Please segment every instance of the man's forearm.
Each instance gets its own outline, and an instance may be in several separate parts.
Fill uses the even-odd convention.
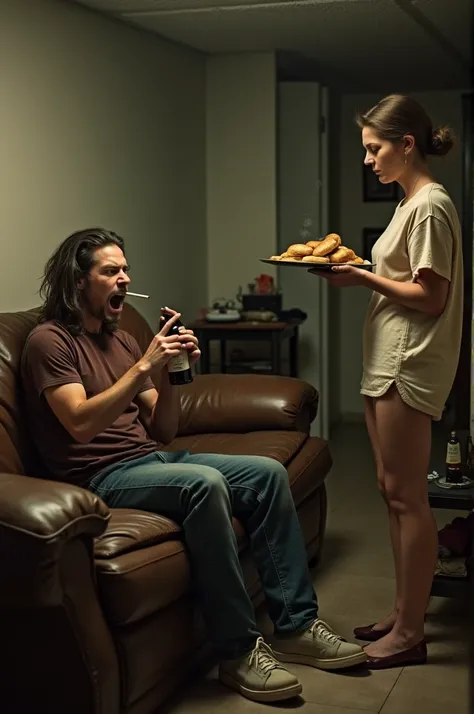
[[[419,283],[395,281],[367,271],[363,271],[363,285],[385,296],[392,302],[424,313],[433,315],[437,314],[437,306],[432,298]]]
[[[83,443],[88,443],[96,436],[112,425],[116,420],[128,407],[148,377],[148,371],[138,362],[129,370],[111,387],[101,393],[82,402],[75,411],[74,428],[76,439]]]
[[[167,371],[165,367],[158,376],[153,376],[153,381],[158,393],[158,398],[153,411],[151,427],[156,441],[167,444],[171,442],[175,437],[178,431],[180,412],[181,408],[180,403],[180,387],[170,384]]]

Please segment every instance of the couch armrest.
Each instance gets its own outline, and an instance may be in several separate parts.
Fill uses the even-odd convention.
[[[57,568],[64,546],[73,539],[81,538],[89,542],[91,552],[94,537],[100,535],[105,529],[110,516],[107,506],[96,496],[87,490],[64,483],[11,474],[0,474],[0,561],[2,566],[0,596],[0,605],[44,606],[57,604],[60,597],[61,586]]]
[[[213,374],[197,376],[192,383],[182,388],[181,401],[181,414],[178,435],[225,432],[240,433],[261,430],[283,430],[309,432],[310,425],[317,413],[318,401],[318,394],[315,388],[301,380],[284,376],[232,375]]]

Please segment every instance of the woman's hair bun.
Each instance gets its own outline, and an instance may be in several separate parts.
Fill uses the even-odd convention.
[[[453,147],[455,139],[453,131],[450,127],[445,126],[434,129],[432,135],[431,144],[428,148],[427,154],[442,156],[448,153]]]

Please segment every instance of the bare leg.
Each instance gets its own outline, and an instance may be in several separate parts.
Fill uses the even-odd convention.
[[[395,623],[399,609],[401,572],[400,565],[400,536],[398,520],[388,507],[387,498],[385,488],[384,470],[378,440],[375,421],[374,402],[372,398],[366,396],[364,399],[364,408],[367,428],[372,447],[376,468],[378,486],[381,494],[387,506],[391,541],[394,559],[396,576],[396,597],[394,609],[388,616],[384,618],[374,625],[373,630],[383,630],[392,628]]]
[[[385,492],[391,516],[397,520],[400,536],[400,559],[399,608],[397,618],[392,631],[378,641],[370,644],[365,648],[368,655],[375,657],[385,657],[410,648],[422,640],[424,631],[424,616],[429,598],[437,556],[437,528],[428,502],[427,481],[431,441],[431,417],[408,406],[403,402],[396,388],[392,388],[386,395],[373,401],[377,436],[384,469]]]

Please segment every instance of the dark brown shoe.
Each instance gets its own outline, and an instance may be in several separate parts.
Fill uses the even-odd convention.
[[[427,661],[427,648],[425,640],[422,641],[410,649],[385,657],[370,657],[368,654],[366,665],[369,669],[376,670],[385,669],[395,667],[402,667],[410,665],[416,665],[425,664]]]
[[[354,629],[354,635],[356,639],[367,641],[377,641],[390,632],[392,628],[373,630],[375,623],[371,625],[358,627]]]

